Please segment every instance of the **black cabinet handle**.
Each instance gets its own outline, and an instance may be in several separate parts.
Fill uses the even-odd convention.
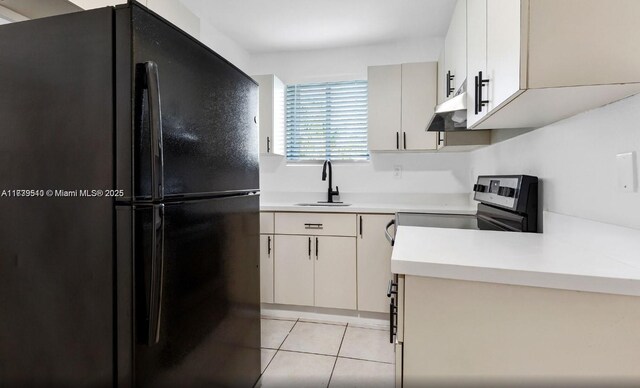
[[[446,97],[449,97],[450,85],[450,71],[447,71],[446,76],[446,85],[445,87]]]
[[[318,246],[319,246],[318,242],[318,238],[316,236],[315,243],[316,243],[315,250],[316,260],[318,260]]]
[[[453,93],[455,90],[452,86],[452,82],[451,82],[454,78],[456,76],[452,75],[450,69],[447,73],[446,78],[447,76],[446,83],[446,97],[448,97],[453,94]]]
[[[399,132],[396,132],[396,148],[397,150],[401,149],[399,147]]]
[[[407,149],[406,142],[406,132],[403,132],[403,145],[405,150]]]
[[[394,283],[393,280],[390,280],[388,285],[387,292],[387,297],[391,297],[393,293],[394,294],[397,295],[397,283]],[[395,291],[394,289],[395,287]]]
[[[397,331],[397,318],[396,320],[397,314],[397,308],[395,305],[395,301],[393,297],[390,302],[389,316],[390,334],[390,343],[394,343],[394,336],[396,335]]]
[[[443,132],[438,132],[438,144],[440,145],[444,143],[444,136]]]
[[[482,107],[487,105],[486,104],[490,101],[486,100],[482,100],[482,91],[484,86],[489,83],[489,79],[483,79],[483,75],[482,71],[480,71],[478,76],[477,87],[478,92],[477,93],[477,106],[478,104],[477,110],[478,112],[482,112]]]
[[[267,136],[267,153],[270,153],[270,138],[271,137]]]
[[[478,76],[475,76],[474,93],[474,112],[476,116],[479,112],[478,108],[479,104],[478,102],[479,100],[479,80]]]
[[[311,237],[309,237],[308,240],[308,252],[309,260],[311,260]]]
[[[270,256],[271,252],[271,236],[268,236],[268,256]]]
[[[359,225],[360,233],[359,233],[362,240],[363,234],[363,217],[361,216],[359,216]]]

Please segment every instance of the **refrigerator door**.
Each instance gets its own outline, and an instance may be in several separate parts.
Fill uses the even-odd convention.
[[[116,9],[116,45],[117,87],[119,91],[118,118],[118,187],[124,189],[136,201],[151,200],[153,176],[164,179],[164,198],[208,197],[223,192],[258,191],[258,128],[257,124],[258,86],[253,80],[204,45],[140,5],[134,3],[127,7]],[[133,100],[133,108],[128,104]]]
[[[113,188],[112,10],[107,8],[0,26],[0,194],[0,387],[56,386],[61,387],[113,387],[113,198],[101,197],[83,197],[79,190],[105,190]]]
[[[121,382],[127,377],[139,387],[253,386],[260,373],[259,239],[258,195],[241,196],[156,205],[125,207],[118,207],[118,220],[123,229],[128,221],[132,238],[127,238],[124,232],[119,235],[118,265],[119,347],[120,364],[118,373]],[[133,316],[135,323],[131,326],[129,316]],[[133,349],[133,354],[124,354]]]

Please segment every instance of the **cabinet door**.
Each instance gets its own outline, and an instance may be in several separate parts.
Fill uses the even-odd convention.
[[[273,303],[274,301],[274,235],[260,235],[260,287],[261,303]]]
[[[446,99],[446,88],[447,84],[446,79],[448,69],[446,69],[444,59],[446,54],[446,50],[447,49],[443,48],[438,59],[438,67],[437,96],[437,104],[443,103]]]
[[[487,60],[487,0],[474,0],[468,2],[467,7],[467,56],[467,127],[471,127],[487,113],[488,106],[481,107],[482,111],[476,110],[476,76],[479,82],[480,71],[483,79],[487,78],[486,70]],[[487,94],[487,84],[482,89],[482,99],[486,100]]]
[[[260,215],[260,233],[263,234],[273,234],[275,229],[274,226],[274,213],[272,212],[261,212]]]
[[[392,248],[385,236],[385,228],[388,222],[393,219],[394,215],[359,215],[359,232],[357,238],[357,269],[358,311],[388,312],[389,306],[389,300],[385,294],[391,275],[390,263]]]
[[[521,37],[520,30],[520,1],[506,0],[487,0],[487,77],[490,81],[487,86],[486,93],[488,104],[488,111],[490,111],[517,93],[520,88],[520,41]]]
[[[445,98],[451,98],[460,87],[465,79],[467,70],[467,45],[466,26],[467,22],[466,18],[467,0],[457,0],[454,11],[445,40],[445,69],[443,73],[445,87],[447,86],[446,78],[449,73],[452,77],[449,82],[450,93],[445,92]]]
[[[400,148],[407,150],[435,150],[437,146],[437,134],[433,132],[427,132],[426,128],[433,115],[437,97],[437,63],[432,61],[427,63],[414,63],[401,65],[402,93],[402,104],[401,108],[402,132]]]
[[[259,107],[258,112],[259,134],[259,146],[261,154],[271,154],[271,142],[273,139],[273,123],[274,119],[273,112],[273,96],[274,92],[273,75],[255,75],[251,77],[259,84]]]
[[[319,236],[314,238],[315,278],[315,306],[320,307],[348,309],[356,309],[356,242],[354,237],[339,237]]]
[[[274,279],[274,303],[312,306],[314,305],[314,260],[312,260],[312,238],[307,236],[278,235],[275,241],[275,251],[279,253],[275,256]]]
[[[400,150],[401,116],[402,78],[402,70],[401,65],[390,65],[388,66],[373,66],[368,68],[368,137],[369,149],[372,151],[377,151]]]

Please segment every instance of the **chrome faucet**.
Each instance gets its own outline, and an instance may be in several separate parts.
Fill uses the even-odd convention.
[[[327,180],[327,166],[328,168],[328,192],[327,203],[333,203],[333,196],[339,195],[339,189],[337,185],[335,192],[332,187],[332,165],[330,160],[325,160],[323,165],[322,178],[323,181]]]

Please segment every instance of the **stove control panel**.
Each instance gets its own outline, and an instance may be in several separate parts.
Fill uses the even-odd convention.
[[[531,190],[534,189],[537,196],[537,188],[538,178],[524,175],[504,175],[502,176],[479,176],[476,183],[473,188],[474,192],[474,199],[480,202],[504,208],[515,211],[520,211],[526,207],[528,198]]]

